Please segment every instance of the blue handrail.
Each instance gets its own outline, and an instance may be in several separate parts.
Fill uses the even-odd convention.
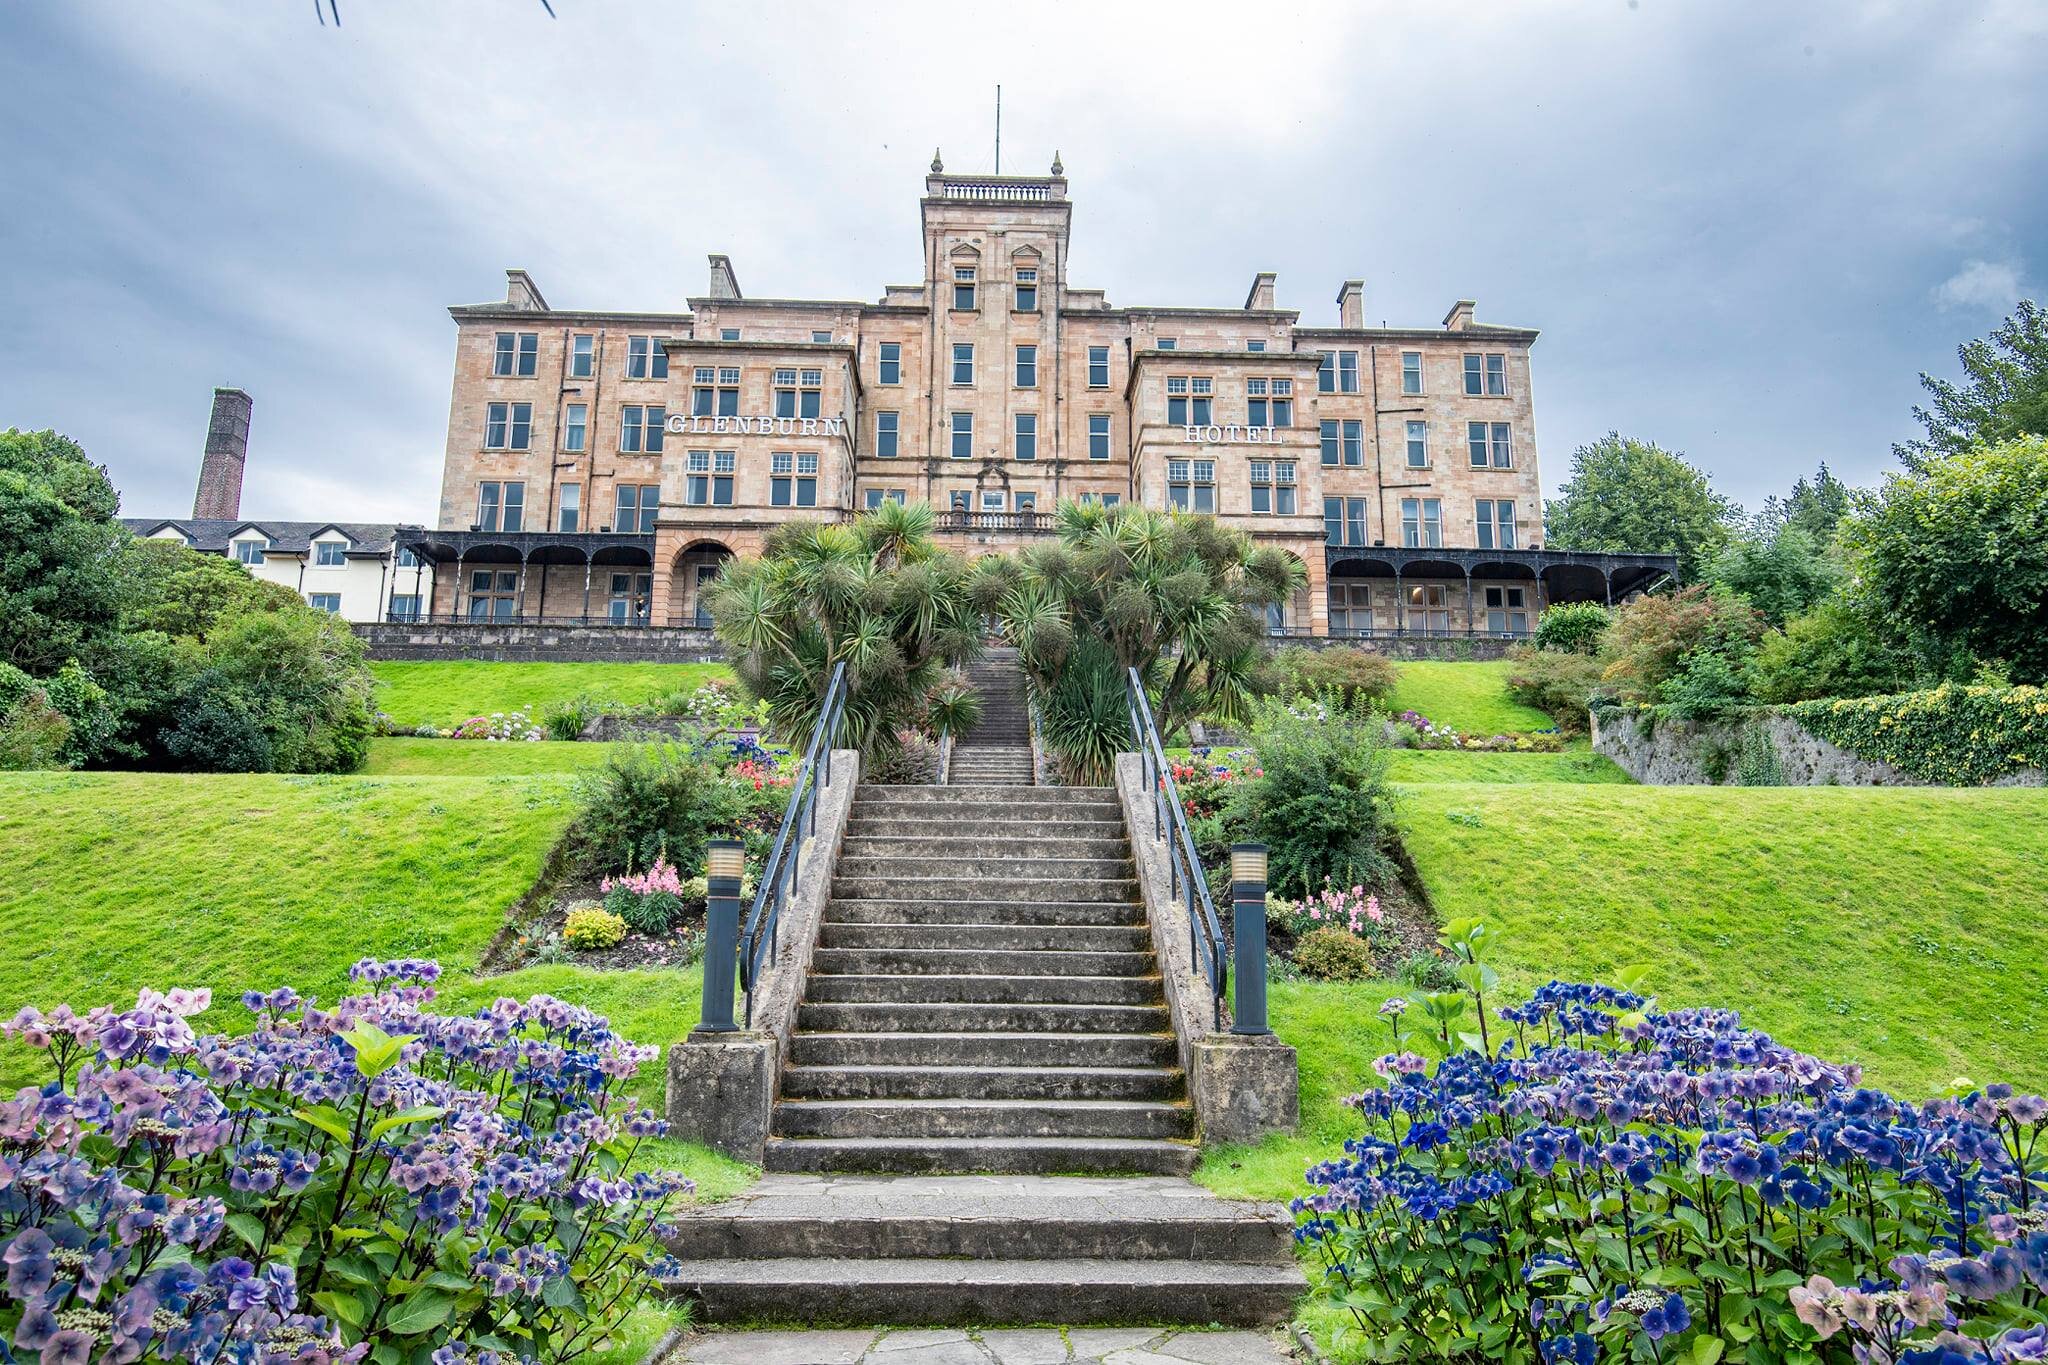
[[[1228,952],[1186,817],[1186,812],[1163,747],[1138,669],[1127,668],[1127,710],[1142,760],[1146,787],[1155,808],[1155,840],[1167,840],[1172,896],[1184,903],[1190,927],[1192,955],[1210,985],[1215,1029],[1222,1029],[1228,981]]]
[[[816,832],[816,800],[821,788],[831,784],[831,747],[843,719],[846,699],[846,665],[842,660],[834,669],[806,753],[792,782],[791,791],[776,838],[740,936],[739,973],[745,1000],[745,1025],[749,1029],[764,957],[772,957],[777,948],[777,928],[782,907],[793,897],[797,883],[802,841]]]

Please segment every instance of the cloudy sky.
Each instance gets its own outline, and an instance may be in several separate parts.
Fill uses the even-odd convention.
[[[63,429],[111,467],[134,515],[188,512],[213,385],[246,387],[257,399],[246,513],[428,520],[439,480],[454,334],[445,306],[501,298],[505,266],[528,268],[555,306],[675,310],[706,287],[706,252],[729,252],[749,293],[867,299],[919,272],[916,198],[934,143],[955,171],[993,166],[993,87],[1004,86],[1004,169],[1037,174],[1061,151],[1076,202],[1072,278],[1123,303],[1238,305],[1255,270],[1277,270],[1281,303],[1328,325],[1341,279],[1364,276],[1369,320],[1435,325],[1456,297],[1476,298],[1480,320],[1535,326],[1538,437],[1548,489],[1566,477],[1571,449],[1614,427],[1683,451],[1749,506],[1824,459],[1852,481],[1875,482],[1912,424],[1917,371],[1954,372],[1954,347],[2048,290],[2048,4],[1585,0],[1574,3],[1261,5],[699,5],[540,0],[339,0],[341,27],[317,23],[312,0],[15,0],[0,14],[0,424]]]

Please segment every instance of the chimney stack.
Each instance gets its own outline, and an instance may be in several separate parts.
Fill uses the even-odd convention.
[[[714,253],[709,255],[710,269],[710,298],[722,300],[741,300],[742,296],[730,258],[726,254]]]
[[[1460,332],[1468,330],[1473,326],[1476,303],[1468,299],[1461,299],[1456,302],[1445,318],[1443,325],[1447,331]]]
[[[1275,306],[1275,287],[1278,276],[1273,272],[1258,272],[1255,277],[1244,306],[1246,311],[1272,311]]]
[[[1359,279],[1351,279],[1343,282],[1337,297],[1339,309],[1339,327],[1348,330],[1359,330],[1364,328],[1363,299],[1364,281]]]
[[[213,402],[193,512],[194,518],[238,519],[253,401],[247,393],[236,388],[215,388]]]
[[[508,308],[520,311],[547,312],[549,308],[537,285],[526,270],[511,267],[507,272],[507,294],[506,303]]]

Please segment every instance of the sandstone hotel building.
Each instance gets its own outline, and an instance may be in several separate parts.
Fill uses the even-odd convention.
[[[766,530],[789,520],[842,521],[885,500],[930,502],[944,542],[967,555],[1018,548],[1048,534],[1059,499],[1130,502],[1214,515],[1301,560],[1309,587],[1270,617],[1275,633],[1378,637],[1522,635],[1549,600],[1621,598],[1671,572],[1669,558],[1545,552],[1530,361],[1536,331],[1480,322],[1471,300],[1456,301],[1439,326],[1367,326],[1364,283],[1344,281],[1331,322],[1313,326],[1277,301],[1274,275],[1257,273],[1240,307],[1124,306],[1068,278],[1073,205],[1057,158],[1048,177],[948,175],[935,157],[920,203],[921,275],[869,302],[749,297],[729,257],[711,255],[708,292],[679,313],[592,311],[551,306],[526,271],[510,270],[504,301],[451,308],[459,333],[437,530],[409,533],[408,546],[431,568],[430,615],[439,620],[704,625],[703,588],[728,557],[759,551]]]

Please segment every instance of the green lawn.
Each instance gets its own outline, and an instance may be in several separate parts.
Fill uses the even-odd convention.
[[[723,664],[422,662],[381,662],[371,664],[378,683],[376,705],[403,726],[429,723],[448,728],[472,717],[530,706],[536,719],[545,705],[585,694],[606,700],[632,704],[666,692],[693,687],[708,679],[731,677]]]
[[[1555,723],[1543,713],[1510,701],[1503,690],[1509,665],[1504,662],[1397,661],[1397,683],[1389,704],[1395,714],[1411,709],[1462,734],[1520,733],[1551,728]]]
[[[1523,753],[1477,753],[1461,751],[1398,749],[1389,752],[1389,780],[1397,784],[1448,783],[1524,784],[1529,783],[1628,784],[1633,780],[1611,760],[1586,750],[1549,754]]]
[[[138,987],[209,986],[218,1002],[201,1027],[240,1027],[242,990],[289,984],[331,1002],[347,991],[346,967],[362,956],[439,958],[444,967],[443,996],[449,1008],[469,1008],[501,995],[546,992],[605,1012],[635,1040],[665,1044],[681,1037],[696,1020],[701,977],[695,972],[602,972],[555,965],[479,980],[473,971],[510,905],[528,888],[572,813],[570,776],[367,778],[130,774],[0,774],[0,1013],[22,1005],[131,1003]],[[729,1190],[751,1178],[746,1168],[681,1143],[667,1143],[658,1156],[689,1171],[707,1193]],[[42,1081],[37,1054],[12,1046],[0,1052],[0,1086]],[[655,1063],[635,1083],[643,1100],[659,1103],[663,1070]],[[443,742],[447,748],[506,750],[516,746]]]
[[[606,743],[564,742],[502,742],[409,738],[371,739],[364,776],[507,776],[572,773],[603,763],[620,746]]]

